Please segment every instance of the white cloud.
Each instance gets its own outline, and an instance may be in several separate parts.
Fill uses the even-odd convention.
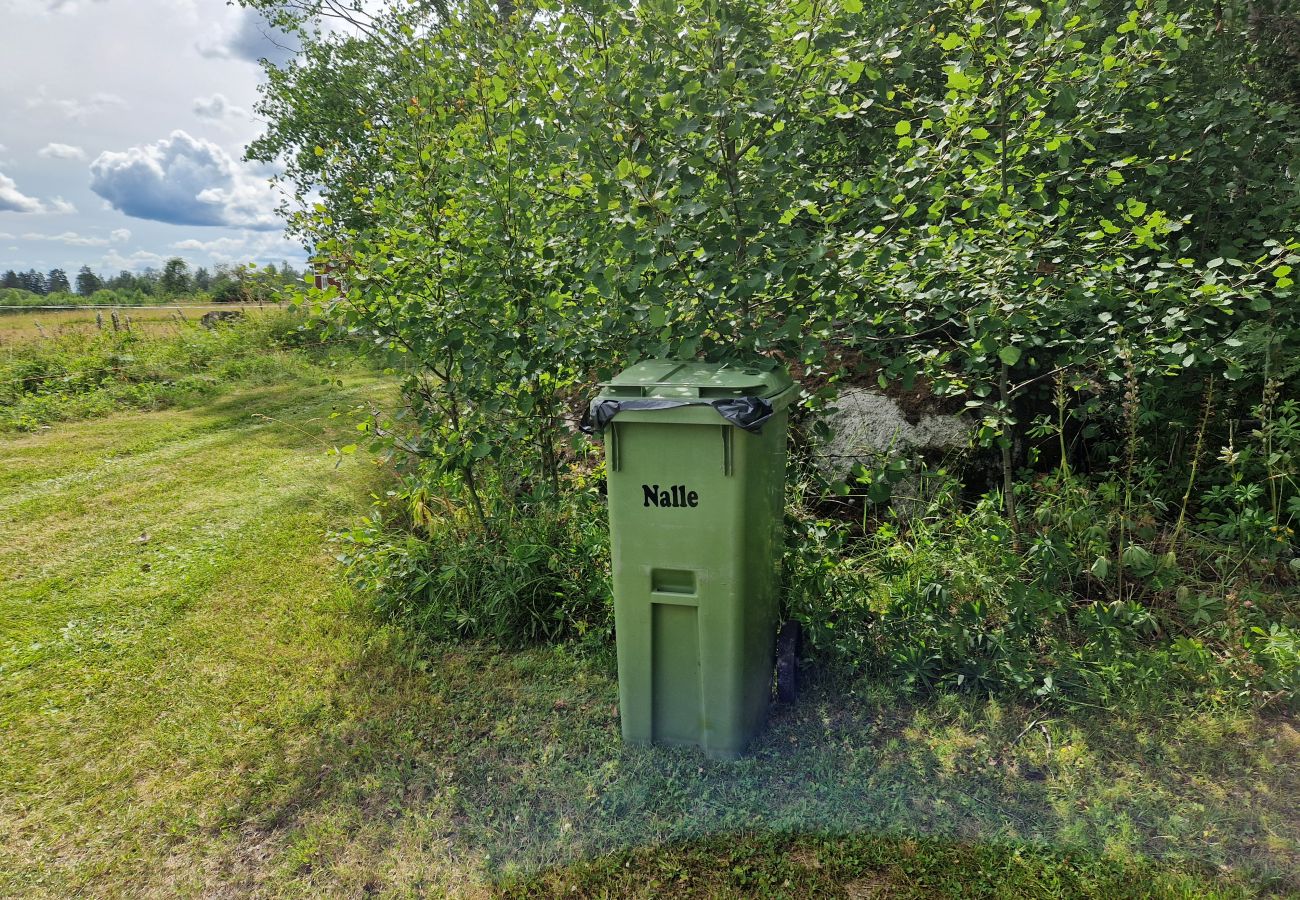
[[[219,122],[227,118],[238,117],[248,117],[249,113],[245,109],[231,104],[227,98],[221,93],[215,93],[209,98],[195,98],[193,105],[193,110],[196,116],[203,119]]]
[[[29,232],[22,235],[22,239],[30,240],[54,241],[73,246],[90,246],[99,247],[106,246],[111,242],[107,239],[84,236],[71,231],[67,231],[56,235]]]
[[[125,228],[114,229],[110,233],[110,240],[115,243],[123,243],[131,239],[132,233],[129,229]]]
[[[76,211],[73,205],[60,197],[55,197],[48,201],[43,201],[37,198],[26,195],[19,190],[14,180],[0,173],[0,212],[68,214]]]
[[[84,160],[86,156],[85,151],[79,147],[63,143],[51,142],[38,151],[37,155],[44,158],[71,160]]]
[[[200,43],[196,46],[201,55],[210,58],[222,58],[237,59],[256,63],[264,59],[276,66],[283,66],[295,56],[299,44],[296,38],[269,24],[256,9],[242,9],[233,25],[218,35],[215,40]]]
[[[0,211],[23,213],[37,213],[45,211],[45,206],[40,200],[26,195],[19,191],[14,180],[0,173]]]
[[[31,109],[52,109],[70,120],[82,122],[93,115],[127,107],[127,102],[122,98],[114,94],[105,92],[94,92],[86,100],[49,98],[45,93],[45,89],[41,87],[37,96],[27,99],[27,107]]]
[[[232,226],[263,230],[278,230],[281,226],[274,216],[274,197],[265,180],[256,177],[217,145],[176,129],[168,138],[121,152],[103,152],[91,165],[91,189],[121,212],[133,217],[183,225]]]
[[[18,11],[30,14],[53,13],[59,13],[70,14],[76,12],[83,4],[78,0],[9,0],[8,5]],[[106,0],[94,0],[94,2],[101,3]]]
[[[286,260],[301,260],[304,255],[301,246],[279,234],[260,232],[244,231],[240,237],[222,237],[207,241],[188,239],[173,243],[171,247],[177,250],[209,254],[215,263],[239,263],[250,262],[265,263]]]
[[[159,267],[165,262],[165,258],[161,255],[147,251],[137,251],[127,256],[123,256],[115,250],[110,250],[101,260],[101,268],[105,270],[120,270],[137,271],[149,267]]]

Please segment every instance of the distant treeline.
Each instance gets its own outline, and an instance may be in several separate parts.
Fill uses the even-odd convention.
[[[277,300],[282,288],[301,282],[302,273],[286,262],[264,266],[219,264],[210,271],[206,267],[191,268],[183,258],[175,257],[166,262],[161,270],[150,267],[138,273],[123,270],[113,277],[104,277],[83,265],[71,281],[65,270],[56,268],[44,274],[33,269],[23,272],[8,269],[0,278],[0,295],[5,305],[40,305],[55,297],[76,295],[85,301],[98,304],[133,303],[161,303],[181,297],[208,299],[218,302],[264,302]]]

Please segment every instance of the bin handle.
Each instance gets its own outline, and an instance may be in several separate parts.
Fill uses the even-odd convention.
[[[587,434],[602,432],[618,413],[625,411],[641,411],[671,409],[689,406],[710,406],[729,422],[751,433],[759,434],[763,425],[774,415],[774,408],[770,401],[761,397],[746,396],[712,399],[632,398],[625,399],[607,398],[597,399],[589,405],[580,422],[580,429]]]

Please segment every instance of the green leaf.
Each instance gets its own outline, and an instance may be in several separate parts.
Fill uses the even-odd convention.
[[[1148,551],[1139,545],[1131,545],[1125,548],[1121,556],[1121,562],[1123,566],[1137,576],[1144,577],[1153,573],[1156,567],[1156,558]]]
[[[895,126],[894,133],[899,136],[909,135],[912,130],[912,125],[910,121],[906,120],[900,120]]]
[[[864,5],[862,0],[842,0],[842,7],[845,12],[851,14],[856,14],[862,12]]]
[[[1019,348],[1012,346],[1005,346],[999,350],[998,357],[1007,366],[1014,366],[1018,363],[1022,356],[1022,352]]]
[[[947,78],[947,86],[956,90],[965,90],[971,87],[974,83],[973,79],[960,70],[955,67],[950,67],[946,70]]]

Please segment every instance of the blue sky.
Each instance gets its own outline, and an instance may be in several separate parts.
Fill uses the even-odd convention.
[[[256,14],[217,0],[0,0],[0,32],[5,34],[0,59],[0,270],[62,268],[73,274],[84,263],[104,275],[159,266],[170,256],[183,256],[194,266],[251,261],[302,264],[305,255],[297,243],[285,240],[274,210],[279,198],[268,182],[268,170],[242,161],[243,147],[262,130],[252,111],[261,74],[258,58],[283,62],[289,54]]]

